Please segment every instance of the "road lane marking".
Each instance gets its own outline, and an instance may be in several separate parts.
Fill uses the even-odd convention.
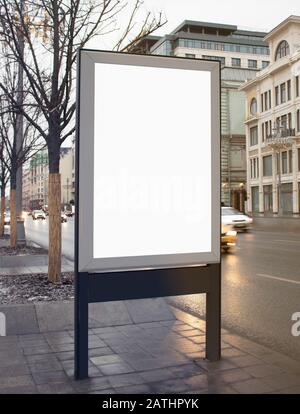
[[[300,285],[300,281],[297,281],[289,279],[282,278],[269,275],[265,274],[257,274],[257,276],[266,278],[273,279],[289,283],[297,284]]]
[[[273,240],[276,242],[280,242],[295,243],[300,243],[300,240]]]

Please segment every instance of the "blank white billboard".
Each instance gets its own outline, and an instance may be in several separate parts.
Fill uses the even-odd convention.
[[[219,103],[218,95],[219,81],[218,63],[212,62],[97,52],[92,52],[93,66],[88,59],[86,74],[81,64],[79,203],[79,269],[99,272],[119,270],[187,266],[219,261],[219,237],[220,233],[219,210]]]

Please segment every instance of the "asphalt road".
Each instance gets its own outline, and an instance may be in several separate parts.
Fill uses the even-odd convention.
[[[48,250],[48,217],[44,220],[36,220],[34,221],[31,217],[27,217],[25,221],[25,225],[26,239],[32,241],[42,247]],[[67,222],[62,224],[62,252],[64,256],[71,260],[74,260],[74,218],[68,218]]]
[[[294,219],[258,219],[252,232],[238,234],[238,245],[235,252],[223,255],[222,264],[222,323],[223,327],[247,337],[300,360],[300,337],[292,337],[291,332],[291,315],[296,312],[300,312],[300,220]],[[205,317],[205,295],[192,295],[174,299],[177,305],[198,315]]]
[[[291,318],[293,313],[300,312],[300,219],[257,219],[251,232],[238,234],[238,245],[234,252],[222,256],[222,321],[223,327],[247,337],[300,360],[300,337],[292,337],[291,332],[292,323]],[[189,295],[170,299],[173,303],[200,316],[205,317],[205,295]],[[26,229],[27,237],[43,247],[47,248],[48,242],[48,222],[33,222],[30,217],[26,221]],[[72,219],[62,225],[63,239],[62,251],[65,256],[72,260],[73,254],[74,221]]]

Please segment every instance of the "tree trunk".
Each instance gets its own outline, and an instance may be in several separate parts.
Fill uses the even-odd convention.
[[[5,189],[1,188],[1,211],[0,228],[0,237],[3,237],[4,233],[4,223],[5,205]]]
[[[59,171],[60,157],[60,119],[59,114],[55,111],[52,112],[49,122],[49,138],[48,145],[49,171],[48,199],[49,213],[49,245],[48,256],[49,260],[48,267],[48,280],[53,283],[61,283],[61,179]]]
[[[16,190],[15,188],[11,188],[10,193],[10,247],[14,249],[17,247],[17,222],[16,201]]]
[[[61,283],[61,211],[61,178],[59,173],[49,173],[49,184],[48,188],[49,208],[49,253],[48,276],[49,281],[53,283]]]

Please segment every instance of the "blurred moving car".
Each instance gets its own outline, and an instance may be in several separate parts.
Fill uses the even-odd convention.
[[[232,230],[230,226],[222,224],[221,229],[221,247],[223,250],[223,251],[227,252],[231,249],[236,246],[237,238],[237,232],[233,230]]]
[[[45,220],[46,218],[46,216],[43,210],[33,210],[32,215],[33,220],[38,220],[40,219]]]
[[[4,225],[10,225],[10,212],[8,211],[5,212],[4,221]]]
[[[222,207],[222,224],[227,225],[229,225],[238,230],[242,230],[246,231],[252,228],[253,219],[250,217],[246,215],[231,207]]]
[[[63,212],[61,212],[61,223],[67,222],[67,215]]]

